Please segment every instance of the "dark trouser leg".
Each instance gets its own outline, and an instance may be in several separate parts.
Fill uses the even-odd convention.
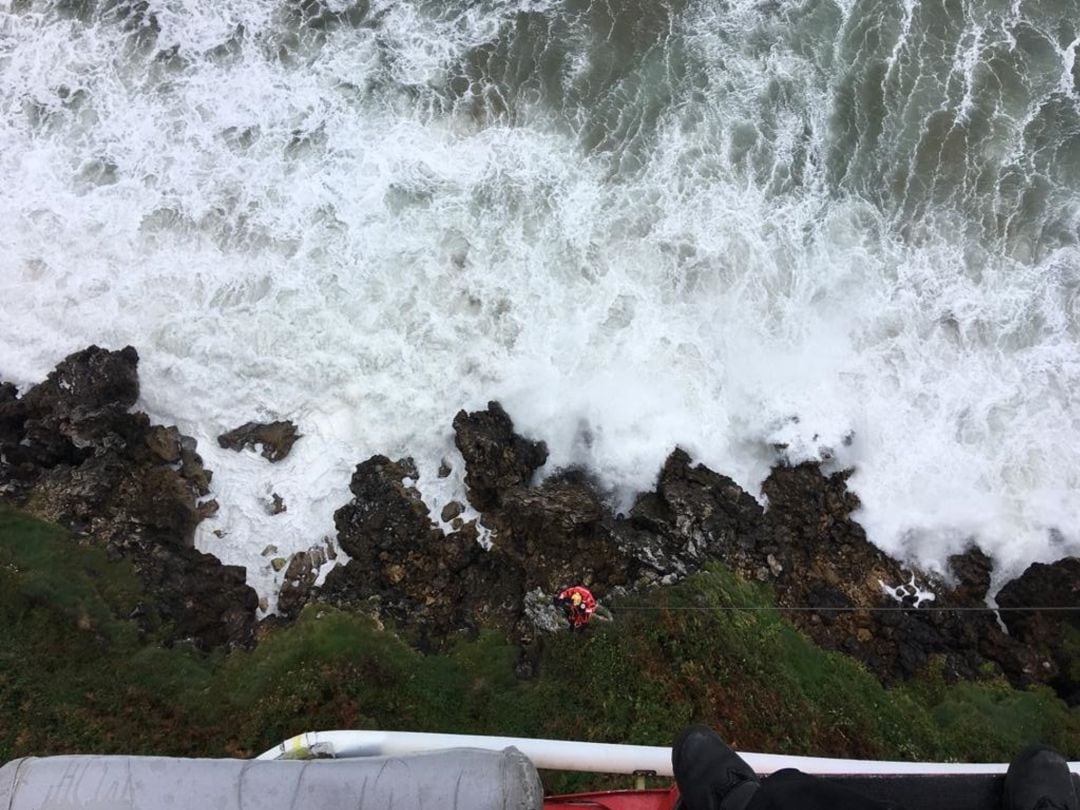
[[[745,810],[903,810],[900,804],[882,803],[862,796],[848,789],[831,783],[821,778],[808,775],[794,769],[785,769],[766,777]]]

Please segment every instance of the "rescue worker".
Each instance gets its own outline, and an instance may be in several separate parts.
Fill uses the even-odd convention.
[[[561,591],[554,599],[555,606],[563,610],[572,631],[585,628],[597,608],[596,600],[590,591],[582,586],[572,586]]]

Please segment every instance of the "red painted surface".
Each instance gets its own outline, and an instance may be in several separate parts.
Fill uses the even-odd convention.
[[[610,791],[553,796],[545,797],[544,810],[566,810],[570,808],[593,808],[593,810],[672,810],[678,798],[677,788],[673,786],[669,789]]]

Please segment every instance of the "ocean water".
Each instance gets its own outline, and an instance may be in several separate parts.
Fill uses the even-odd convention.
[[[199,529],[198,547],[249,568],[249,581],[272,601],[277,578],[261,551],[271,544],[284,556],[333,534],[332,511],[347,501],[351,467],[374,453],[415,456],[425,497],[436,510],[464,490],[450,425],[455,411],[501,399],[521,433],[549,442],[549,466],[584,465],[603,483],[617,509],[650,486],[675,444],[756,494],[772,463],[813,459],[856,469],[850,483],[865,504],[858,517],[879,547],[934,568],[974,538],[998,560],[1000,576],[1080,550],[1080,66],[1080,0],[727,0],[0,0],[0,376],[24,385],[41,378],[63,355],[92,343],[140,350],[143,409],[199,439],[222,511]],[[217,449],[215,435],[250,419],[292,418],[306,435],[282,464]],[[289,511],[270,517],[265,506],[276,491]],[[454,467],[446,480],[435,474],[444,458]]]

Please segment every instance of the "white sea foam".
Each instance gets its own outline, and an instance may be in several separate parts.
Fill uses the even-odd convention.
[[[519,12],[555,16],[558,3],[476,4],[458,14],[411,3],[375,3],[366,25],[300,30],[283,4],[151,0],[159,31],[140,40],[113,13],[68,20],[61,5],[0,3],[0,375],[23,384],[40,378],[64,355],[90,343],[139,348],[144,409],[198,438],[222,511],[199,530],[198,546],[248,568],[251,583],[271,598],[278,576],[259,552],[272,543],[283,557],[334,534],[332,511],[347,501],[351,467],[374,453],[417,458],[424,495],[435,509],[462,495],[462,472],[449,427],[455,411],[500,399],[523,433],[549,442],[549,467],[583,464],[611,487],[617,506],[652,486],[661,462],[677,443],[756,493],[781,444],[790,460],[825,458],[856,470],[850,482],[865,503],[860,518],[880,547],[936,567],[973,537],[1011,574],[1027,562],[1080,552],[1080,418],[1070,396],[1080,386],[1078,194],[1066,184],[1078,146],[1066,140],[1049,166],[1028,133],[1073,63],[1075,40],[1048,51],[1014,120],[998,117],[970,161],[1011,161],[1029,186],[1046,176],[1057,224],[1024,221],[1019,201],[955,179],[947,189],[916,181],[920,155],[936,149],[942,185],[949,171],[948,133],[937,141],[903,122],[940,102],[916,94],[881,114],[886,135],[847,141],[837,117],[850,75],[827,71],[859,24],[859,4],[815,17],[811,5],[773,18],[761,3],[689,5],[633,71],[592,74],[601,51],[578,19],[564,23],[566,99],[554,99],[541,82],[477,84],[472,95],[456,102],[446,83],[480,46],[507,40]],[[951,42],[957,90],[943,89],[962,129],[979,120],[985,48],[1005,47],[992,22]],[[282,464],[217,448],[215,435],[251,419],[292,418],[305,436]],[[918,65],[918,9],[896,9],[880,55],[889,82],[904,84]],[[907,154],[913,171],[890,198],[873,168]],[[271,492],[280,493],[289,511],[272,517],[265,508]],[[997,242],[977,228],[1004,221]],[[449,479],[435,476],[444,457],[455,464]],[[648,100],[667,99],[650,118]]]

